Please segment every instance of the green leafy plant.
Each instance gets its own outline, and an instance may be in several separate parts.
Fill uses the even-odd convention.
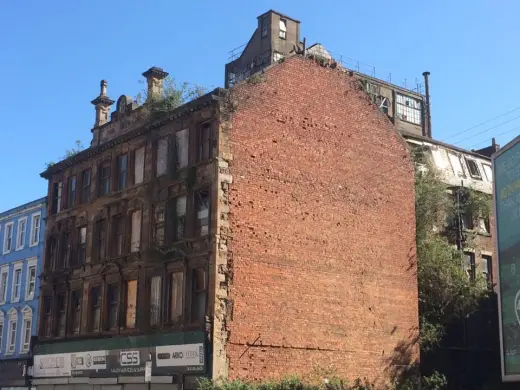
[[[159,117],[199,97],[203,96],[207,92],[206,88],[199,85],[195,85],[185,82],[178,85],[173,77],[167,76],[163,82],[163,89],[160,97],[147,99],[147,92],[143,91],[137,95],[135,101],[143,107],[143,114],[146,116],[150,116],[153,118]]]
[[[460,212],[471,211],[474,216],[488,215],[490,210],[490,200],[486,196],[470,189],[462,188],[463,195],[460,202],[455,204],[447,186],[442,182],[435,169],[421,149],[416,149],[414,155],[415,160],[416,226],[418,282],[419,286],[420,336],[422,350],[426,351],[439,343],[447,326],[454,320],[469,316],[477,309],[481,301],[487,297],[489,293],[485,280],[478,274],[474,281],[469,278],[464,266],[464,253],[456,247],[453,235],[449,234],[453,221],[460,220]]]
[[[66,150],[64,156],[59,160],[65,160],[69,158],[73,157],[85,149],[81,140],[76,140],[75,145],[75,147]],[[44,164],[46,165],[46,169],[48,169],[57,163],[53,162],[55,161],[51,161]]]

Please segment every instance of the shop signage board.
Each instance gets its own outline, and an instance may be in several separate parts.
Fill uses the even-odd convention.
[[[493,195],[495,226],[494,234],[498,269],[499,325],[500,333],[502,380],[507,381],[520,381],[520,136],[492,155],[493,175]]]
[[[38,378],[53,377],[99,377],[122,376],[144,376],[147,362],[151,356],[151,375],[158,376],[187,372],[196,373],[206,372],[204,343],[195,344],[170,345],[153,347],[97,351],[75,352],[58,354],[34,355],[34,377]]]

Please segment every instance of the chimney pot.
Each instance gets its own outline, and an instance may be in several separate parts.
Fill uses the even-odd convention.
[[[96,114],[95,122],[94,127],[98,127],[108,122],[108,115],[110,108],[114,101],[109,98],[106,94],[107,90],[107,80],[101,80],[100,85],[100,95],[95,99],[90,102],[95,106]]]
[[[162,68],[153,66],[142,74],[146,78],[148,87],[147,94],[147,101],[154,99],[158,99],[162,96],[163,88],[163,80],[169,75]]]
[[[100,96],[106,96],[107,88],[107,81],[105,80],[101,80],[100,85]]]

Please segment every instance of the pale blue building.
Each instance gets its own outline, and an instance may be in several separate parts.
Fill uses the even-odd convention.
[[[0,387],[24,386],[26,361],[30,357],[31,349],[31,336],[36,335],[37,330],[39,287],[39,274],[41,273],[44,250],[45,219],[46,215],[46,198],[42,198],[0,213]]]

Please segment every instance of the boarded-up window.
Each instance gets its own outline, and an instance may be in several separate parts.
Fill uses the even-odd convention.
[[[126,328],[135,328],[136,320],[136,314],[137,292],[137,280],[131,280],[126,282],[126,303],[125,314],[126,312],[125,324]]]
[[[163,138],[158,141],[157,149],[156,172],[157,176],[165,175],[167,171],[168,153],[168,138]]]
[[[71,330],[73,334],[78,334],[80,330],[81,303],[81,290],[76,290],[71,292]]]
[[[451,172],[451,167],[445,150],[441,149],[432,149],[432,153],[434,162],[437,168],[441,170],[444,170],[449,169]]]
[[[144,178],[144,166],[145,150],[143,146],[135,151],[134,162],[134,182],[135,184],[139,184],[143,182]]]
[[[184,279],[184,275],[182,271],[178,271],[171,273],[170,281],[171,285],[170,296],[170,320],[172,323],[176,323],[180,322],[182,318],[183,308],[183,301]]]
[[[182,169],[188,165],[189,149],[189,129],[184,129],[177,132],[176,135],[176,157],[177,164],[176,169]]]
[[[132,213],[132,219],[131,217],[132,222],[131,227],[131,252],[137,252],[140,250],[141,228],[141,212],[142,211],[138,210]]]
[[[150,322],[151,326],[157,326],[160,324],[161,304],[161,287],[162,277],[158,276],[153,276],[150,281]]]

